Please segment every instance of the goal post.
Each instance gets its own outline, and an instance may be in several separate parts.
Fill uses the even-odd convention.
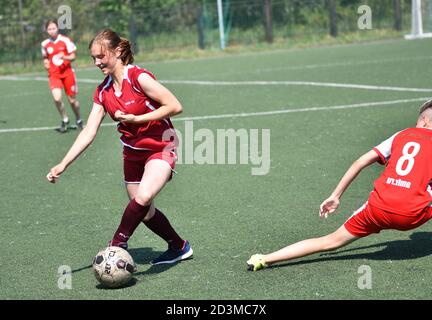
[[[428,38],[432,38],[432,33],[424,33],[423,28],[422,2],[422,0],[412,0],[412,4],[411,25],[411,34],[405,35],[405,39],[409,40],[416,39]]]

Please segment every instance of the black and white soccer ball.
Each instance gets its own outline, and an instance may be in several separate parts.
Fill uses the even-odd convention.
[[[98,252],[93,261],[93,268],[94,274],[99,283],[108,288],[118,288],[127,285],[133,277],[133,273],[137,271],[137,267],[130,254],[125,250],[119,247],[110,246]]]

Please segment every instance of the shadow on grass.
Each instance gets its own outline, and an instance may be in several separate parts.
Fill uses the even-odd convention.
[[[156,258],[164,252],[160,251],[153,251],[153,249],[148,247],[141,248],[136,248],[128,249],[129,254],[130,253],[139,269],[139,265],[150,265],[150,261]],[[176,265],[177,263],[172,264],[164,264],[151,266],[148,270],[140,272],[135,273],[134,275],[144,275],[157,274],[165,271]],[[73,270],[72,269],[71,274],[76,273],[88,269],[92,269],[92,264],[90,264]]]
[[[100,283],[95,286],[97,290],[110,290],[123,289],[127,288],[132,287],[138,283],[139,281],[134,277],[125,285],[121,286],[117,288],[111,288],[101,284]]]
[[[271,266],[271,268],[276,268],[322,262],[328,261],[349,260],[359,259],[380,260],[411,260],[427,256],[432,254],[432,232],[416,232],[410,235],[410,240],[401,240],[389,241],[372,245],[357,247],[350,249],[332,252],[322,253],[319,258],[293,262],[280,263],[276,265]],[[381,249],[383,250],[365,253],[345,254],[360,250],[371,249]],[[358,239],[355,243],[358,243],[362,239]]]
[[[52,129],[55,131],[62,134],[70,133],[72,129],[72,131],[77,131],[78,129],[79,128],[75,125],[69,125],[66,131],[61,131],[61,128],[60,127]]]
[[[163,253],[162,251],[153,251],[152,248],[145,247],[143,248],[138,248],[128,249],[128,251],[131,255],[137,265],[149,265],[150,261],[154,259]],[[125,285],[118,288],[119,289],[132,287],[142,281],[140,278],[146,275],[158,274],[168,270],[178,263],[172,264],[151,265],[149,269],[141,272],[136,272],[132,275],[135,276]],[[92,268],[92,264],[91,264],[72,270],[71,273],[75,273]],[[95,288],[102,290],[112,290],[117,288],[110,288],[101,284],[97,284]]]
[[[136,248],[128,250],[134,259],[137,264],[149,264],[151,260],[156,258],[164,252],[158,251],[153,251],[152,248]],[[145,271],[135,273],[135,276],[139,276],[157,274],[164,272],[178,264],[176,263],[172,264],[151,265],[149,269]]]
[[[88,269],[92,268],[92,264],[76,269],[72,270],[71,272],[72,274],[78,272]]]

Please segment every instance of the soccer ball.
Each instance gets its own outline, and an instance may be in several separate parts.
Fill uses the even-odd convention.
[[[133,273],[137,271],[137,268],[130,254],[125,250],[119,247],[110,246],[98,252],[93,261],[93,270],[96,278],[103,286],[111,288],[117,288],[125,285],[133,278]]]

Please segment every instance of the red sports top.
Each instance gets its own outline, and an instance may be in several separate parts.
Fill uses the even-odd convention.
[[[71,62],[68,60],[64,60],[57,55],[62,51],[66,56],[76,51],[76,47],[72,40],[66,36],[59,34],[55,40],[49,38],[45,40],[41,43],[42,56],[49,59],[50,64],[49,75],[58,74],[62,74],[66,72],[71,71]]]
[[[142,89],[138,81],[139,74],[145,73],[155,79],[155,76],[147,70],[133,65],[126,65],[124,71],[121,94],[117,95],[113,85],[113,81],[111,76],[107,76],[103,82],[98,86],[94,94],[93,101],[102,106],[115,122],[114,116],[116,111],[119,110],[127,114],[141,115],[152,112],[160,107],[160,104],[148,97]],[[120,139],[124,146],[138,150],[147,150],[158,151],[169,150],[177,146],[178,140],[173,126],[169,118],[165,119],[152,121],[140,124],[128,124],[118,123],[118,130],[122,135]]]
[[[432,181],[432,130],[424,128],[409,128],[395,134],[391,137],[373,149],[380,156],[380,163],[386,164],[386,168],[379,178],[374,183],[374,189],[371,193],[368,201],[372,205],[384,210],[392,212],[397,214],[409,216],[415,216],[424,210],[424,208],[432,204],[432,190],[430,185]]]

